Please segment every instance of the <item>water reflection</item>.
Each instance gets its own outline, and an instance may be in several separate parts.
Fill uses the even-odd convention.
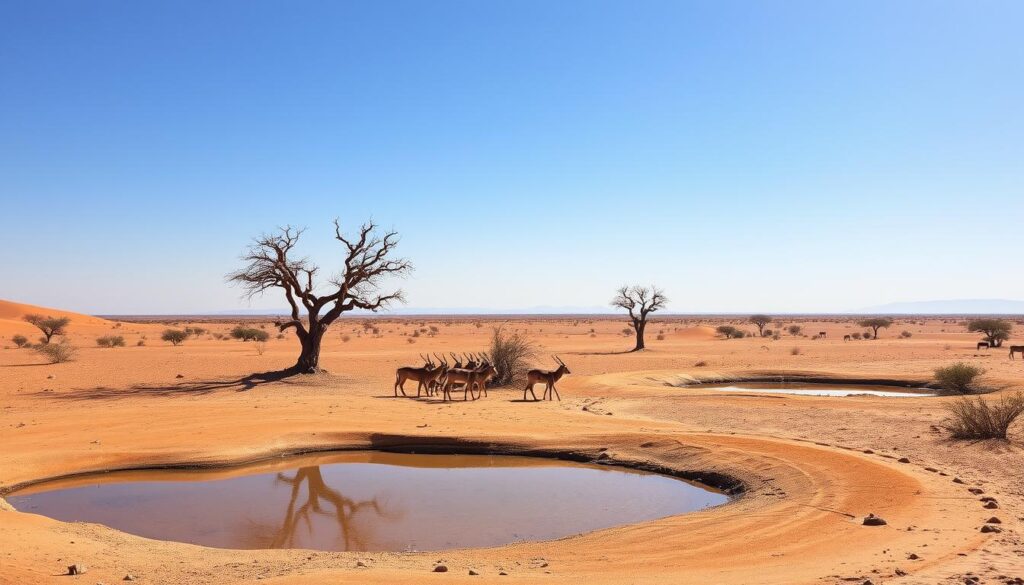
[[[202,472],[139,472],[107,475],[37,487],[8,497],[14,507],[63,520],[101,523],[136,535],[227,548],[308,548],[326,550],[424,550],[501,545],[520,540],[544,540],[691,511],[727,501],[725,495],[669,477],[605,467],[518,457],[349,453],[264,464],[253,468]]]

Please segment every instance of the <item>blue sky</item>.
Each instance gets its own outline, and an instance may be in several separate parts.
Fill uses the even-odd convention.
[[[276,296],[250,304],[223,281],[251,237],[282,223],[309,227],[304,250],[328,270],[339,251],[330,238],[333,217],[352,227],[370,216],[403,234],[402,251],[418,268],[404,283],[412,307],[516,308],[605,306],[618,284],[655,282],[667,289],[673,311],[834,311],[904,300],[955,298],[1024,298],[1024,279],[1015,240],[1024,219],[1024,2],[682,2],[463,2],[0,2],[0,128],[1,298],[97,313],[172,313],[283,306]]]

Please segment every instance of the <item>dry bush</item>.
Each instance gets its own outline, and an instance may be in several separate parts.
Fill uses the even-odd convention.
[[[1024,411],[1024,394],[1019,392],[1014,395],[1004,395],[997,401],[987,401],[978,396],[973,399],[963,397],[948,406],[953,422],[946,427],[956,439],[1006,439],[1008,428]]]
[[[58,343],[52,343],[40,344],[34,348],[37,352],[43,356],[51,363],[63,363],[73,360],[77,352],[77,348],[66,341]]]
[[[341,338],[342,341],[346,343],[350,341],[351,340],[351,336],[349,335],[343,335]]]
[[[266,341],[256,341],[254,345],[257,353],[260,357],[263,355],[266,349]]]
[[[665,336],[663,333],[659,333],[656,337],[657,340],[661,341],[665,340]]]
[[[113,348],[114,347],[125,347],[125,340],[123,336],[117,335],[119,336],[102,336],[97,338],[96,342],[99,347]]]
[[[412,344],[416,343],[416,339],[412,337],[408,337],[407,340],[408,344]]]
[[[908,338],[912,337],[912,333],[909,331],[904,330],[900,333],[900,337],[903,338]]]
[[[798,347],[794,347],[790,349],[790,354],[795,356],[801,354],[801,349]]]
[[[536,356],[537,351],[533,342],[524,334],[516,332],[508,334],[501,325],[493,329],[489,355],[497,373],[493,380],[493,386],[505,386],[525,379],[525,373],[527,362]]]
[[[23,335],[17,334],[19,335],[14,335],[11,339],[14,344],[19,348],[23,348],[30,345],[29,339]]]
[[[934,374],[935,379],[946,392],[957,394],[972,394],[979,390],[975,383],[977,378],[984,373],[985,369],[963,362],[956,362],[951,365],[935,369]]]

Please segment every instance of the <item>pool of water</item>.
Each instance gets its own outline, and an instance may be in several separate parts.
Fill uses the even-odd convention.
[[[901,398],[924,397],[937,396],[932,391],[925,389],[896,388],[887,386],[850,386],[819,384],[782,383],[774,384],[759,383],[761,384],[739,384],[709,388],[717,391],[739,393],[780,394],[831,397],[841,397],[862,395]]]
[[[343,551],[403,551],[495,546],[523,540],[548,540],[615,526],[681,514],[728,502],[727,496],[712,489],[667,476],[620,468],[523,457],[457,455],[416,455],[363,452],[288,459],[251,467],[214,471],[156,471],[112,473],[38,485],[6,497],[16,509],[61,520],[100,523],[138,536],[225,548],[249,549],[298,548]]]

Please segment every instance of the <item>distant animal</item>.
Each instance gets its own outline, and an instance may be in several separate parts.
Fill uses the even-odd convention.
[[[823,338],[828,336],[826,331],[822,331],[818,333],[818,336]]]
[[[534,369],[527,372],[527,384],[524,390],[524,400],[526,400],[526,392],[529,391],[532,396],[534,401],[538,400],[533,390],[534,385],[540,383],[545,383],[545,391],[543,395],[544,399],[550,400],[552,396],[556,396],[560,402],[560,397],[555,386],[556,382],[563,376],[571,373],[568,368],[560,358],[553,356],[554,360],[560,365],[557,369],[552,371],[546,370]]]
[[[984,342],[978,342],[977,345],[977,350],[985,349],[989,349],[990,347],[990,342],[986,342],[982,341]]]
[[[1009,351],[1009,355],[1010,359],[1014,359],[1014,353],[1020,353],[1023,359],[1024,357],[1024,346],[1010,346]]]
[[[844,341],[848,341],[852,340],[852,339],[851,335],[847,334],[848,335],[844,335],[843,339]]]

